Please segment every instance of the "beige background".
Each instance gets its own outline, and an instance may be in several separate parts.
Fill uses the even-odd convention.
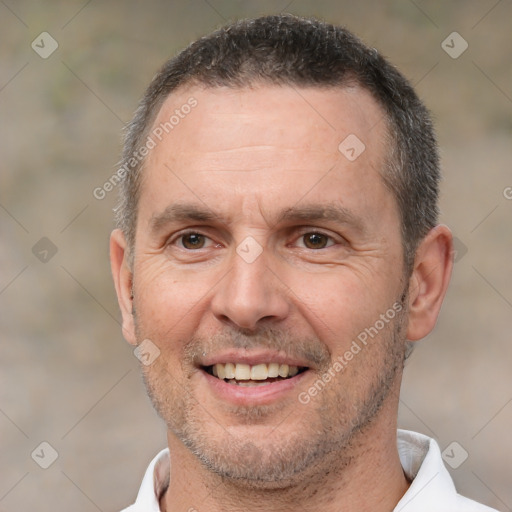
[[[231,19],[281,11],[319,16],[348,26],[371,45],[377,47],[410,78],[436,117],[445,177],[442,198],[442,220],[450,225],[461,243],[453,281],[436,330],[420,344],[407,365],[399,424],[435,437],[443,449],[455,440],[470,456],[459,468],[451,471],[461,493],[503,510],[511,510],[512,404],[512,246],[512,204],[503,191],[512,186],[511,157],[512,106],[511,35],[512,3],[508,0],[420,1],[277,0],[273,1],[195,0],[178,2],[64,1],[46,2],[0,1],[0,334],[0,512],[47,511],[115,511],[132,502],[147,462],[165,443],[165,431],[148,402],[131,348],[122,340],[117,306],[109,273],[107,248],[115,191],[99,202],[91,193],[116,171],[122,125],[128,121],[144,88],[163,61],[195,38]],[[455,30],[470,44],[460,58],[452,59],[440,45]],[[30,46],[42,31],[48,31],[60,47],[44,60]],[[57,451],[58,459],[45,471],[30,456],[43,440]],[[48,237],[59,251],[45,263],[36,257],[32,248],[43,237]],[[49,462],[50,448],[36,450],[34,459]]]

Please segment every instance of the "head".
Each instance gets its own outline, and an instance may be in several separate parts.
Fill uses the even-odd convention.
[[[169,429],[169,442],[184,446],[205,469],[232,479],[256,485],[284,485],[328,463],[348,464],[367,431],[393,427],[407,342],[423,338],[433,327],[450,277],[451,239],[448,229],[437,225],[439,168],[436,144],[429,115],[406,79],[375,50],[369,48],[343,28],[290,16],[273,16],[233,24],[193,43],[164,66],[151,83],[127,132],[123,157],[126,172],[117,213],[119,228],[111,237],[112,268],[123,316],[123,331],[129,343],[156,346],[161,355],[143,369],[150,396]],[[259,386],[251,386],[270,370],[280,365],[283,376]],[[235,380],[243,382],[254,369],[249,388],[222,381],[223,373],[235,371]]]

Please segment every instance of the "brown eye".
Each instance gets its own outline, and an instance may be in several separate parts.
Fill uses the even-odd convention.
[[[205,246],[206,236],[196,233],[188,233],[181,237],[182,242],[181,242],[184,248],[193,250],[194,249],[200,249]]]
[[[326,247],[329,241],[329,237],[323,234],[319,233],[308,233],[303,236],[303,242],[306,247],[310,249],[322,249]]]

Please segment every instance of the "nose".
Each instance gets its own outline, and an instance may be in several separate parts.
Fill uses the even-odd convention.
[[[255,261],[248,262],[239,254],[234,252],[231,261],[231,268],[218,285],[211,303],[212,312],[218,320],[231,326],[255,331],[262,323],[277,322],[286,318],[289,313],[290,305],[286,292],[287,288],[277,272],[269,267],[269,259],[265,249]]]

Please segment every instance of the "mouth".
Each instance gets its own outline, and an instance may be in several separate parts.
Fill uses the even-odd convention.
[[[218,363],[208,366],[202,366],[203,371],[214,377],[231,385],[243,387],[252,387],[263,386],[282,381],[288,380],[308,370],[308,367],[294,366],[275,362],[263,363],[252,365],[244,363]]]

